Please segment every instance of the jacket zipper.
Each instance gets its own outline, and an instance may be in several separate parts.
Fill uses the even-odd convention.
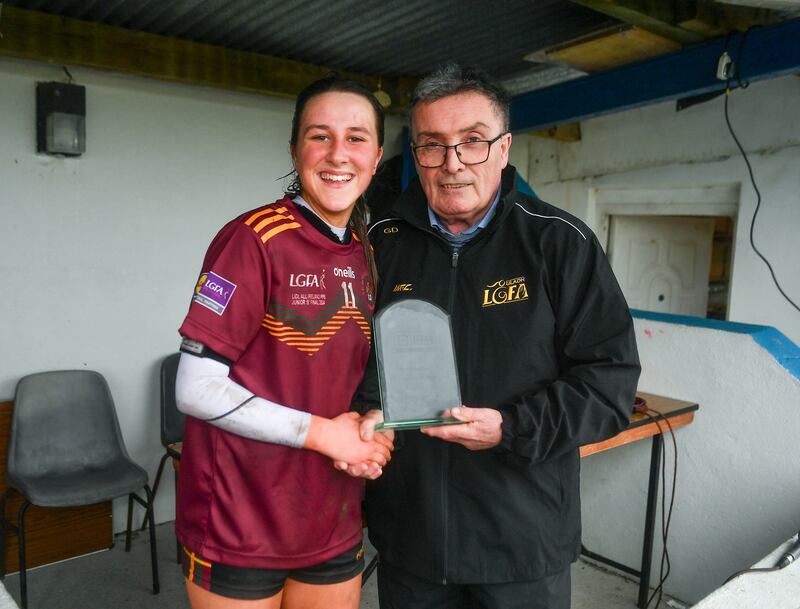
[[[443,571],[442,584],[447,586],[448,543],[448,522],[447,499],[447,473],[449,466],[449,446],[447,442],[442,442],[442,449],[443,453],[441,475],[441,486],[443,530]],[[454,311],[455,298],[456,278],[459,256],[459,250],[453,247],[451,255],[451,269],[449,286],[448,309],[451,317]]]

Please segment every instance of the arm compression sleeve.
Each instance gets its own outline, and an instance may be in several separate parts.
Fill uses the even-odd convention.
[[[229,378],[229,367],[214,359],[192,355],[184,352],[181,356],[176,379],[176,398],[178,409],[185,414],[203,420],[224,430],[250,439],[302,448],[306,440],[311,421],[311,414],[283,406],[257,396]]]

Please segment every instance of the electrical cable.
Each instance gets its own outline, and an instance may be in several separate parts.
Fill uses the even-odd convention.
[[[733,574],[726,579],[723,585],[740,576],[747,573],[760,572],[772,572],[784,569],[800,557],[800,532],[798,532],[797,539],[793,548],[783,554],[776,565],[772,567],[754,567],[741,570]]]
[[[676,491],[678,455],[677,441],[674,430],[668,418],[661,412],[648,406],[646,400],[637,396],[634,409],[648,418],[659,430],[657,439],[661,444],[662,453],[661,464],[661,494],[662,552],[659,573],[659,583],[653,590],[645,605],[645,609],[649,608],[653,600],[657,597],[656,603],[653,609],[658,609],[663,597],[663,587],[671,571],[671,565],[667,543],[675,499]],[[666,482],[667,477],[666,462],[666,446],[664,438],[665,430],[662,426],[662,422],[666,424],[672,441],[674,453],[671,490],[668,509],[666,499],[667,491]]]
[[[796,309],[800,312],[800,306],[791,299],[780,284],[770,263],[757,247],[754,240],[754,226],[761,206],[762,198],[756,183],[752,167],[748,157],[741,143],[734,130],[729,117],[729,101],[731,89],[731,78],[727,78],[726,85],[724,107],[724,116],[729,131],[747,166],[751,184],[757,196],[756,206],[750,223],[749,240],[752,248],[758,256],[766,265],[777,288],[783,297]],[[750,83],[742,78],[740,68],[744,52],[747,35],[754,28],[750,27],[742,36],[740,40],[737,60],[734,65],[738,86],[743,89],[748,87]],[[726,52],[727,50],[727,39],[726,41]]]
[[[646,411],[641,411],[659,428],[659,438],[662,448],[661,471],[661,487],[662,551],[659,574],[659,582],[648,599],[644,609],[647,609],[657,595],[656,603],[653,609],[658,609],[663,597],[663,587],[671,571],[671,565],[667,543],[675,499],[676,489],[678,454],[677,443],[674,431],[668,418],[662,413],[648,406]],[[664,436],[665,431],[661,425],[662,420],[666,425],[672,439],[674,457],[673,461],[672,484],[668,509],[666,505],[666,481],[667,477],[666,468],[666,454]]]

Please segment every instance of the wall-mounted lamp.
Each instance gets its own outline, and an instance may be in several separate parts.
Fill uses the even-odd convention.
[[[56,82],[39,82],[36,89],[37,103],[37,152],[55,155],[80,156],[85,150],[85,86]]]

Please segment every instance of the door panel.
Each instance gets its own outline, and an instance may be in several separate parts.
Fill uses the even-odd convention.
[[[712,218],[705,217],[626,216],[612,216],[609,238],[609,255],[612,266],[630,307],[644,310],[691,315],[705,317],[708,303],[708,281],[711,258],[714,222]]]

